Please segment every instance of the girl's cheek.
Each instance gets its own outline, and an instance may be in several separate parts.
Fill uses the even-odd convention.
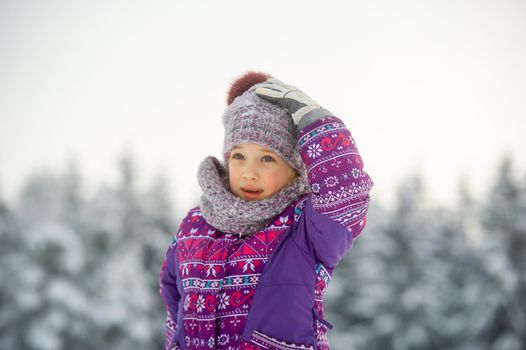
[[[229,180],[231,184],[236,182],[236,181],[238,177],[238,172],[236,168],[234,167],[230,167],[229,170]]]
[[[287,178],[285,173],[280,172],[276,172],[271,174],[267,177],[267,184],[274,188],[283,187],[286,182]]]

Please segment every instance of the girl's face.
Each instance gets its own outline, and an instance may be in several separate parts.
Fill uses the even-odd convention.
[[[281,157],[271,150],[256,144],[250,143],[246,143],[236,146],[231,150],[228,163],[230,188],[235,195],[246,200],[261,200],[269,197],[278,192],[287,185],[296,175],[296,171],[285,161]]]

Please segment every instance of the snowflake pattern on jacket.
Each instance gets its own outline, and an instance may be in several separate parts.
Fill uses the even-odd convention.
[[[298,136],[298,148],[307,168],[308,179],[312,192],[299,198],[274,219],[267,228],[246,238],[218,231],[204,220],[199,207],[193,208],[188,212],[165,255],[160,273],[160,294],[166,306],[166,339],[164,349],[285,349],[308,349],[325,350],[330,349],[327,334],[332,325],[324,319],[323,299],[336,264],[365,226],[367,212],[370,200],[369,192],[374,184],[367,173],[363,171],[363,162],[350,132],[339,118],[332,116],[315,121],[303,129]],[[258,283],[272,254],[300,220],[309,197],[314,210],[345,228],[352,235],[351,243],[336,256],[325,257],[323,248],[316,251],[316,263],[312,272],[316,276],[312,287],[314,296],[312,308],[312,331],[315,344],[295,343],[254,330],[248,339],[241,337],[246,324]]]

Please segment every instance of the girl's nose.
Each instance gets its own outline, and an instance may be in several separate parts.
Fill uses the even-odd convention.
[[[256,170],[251,168],[250,169],[246,169],[243,173],[243,178],[246,180],[257,180],[258,176],[258,174]]]

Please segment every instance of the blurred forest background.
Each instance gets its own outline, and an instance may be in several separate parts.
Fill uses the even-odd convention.
[[[475,201],[470,193],[469,184],[461,181],[458,186],[458,202],[447,207],[431,208],[425,204],[425,184],[420,176],[414,175],[398,185],[396,206],[389,208],[380,207],[375,199],[374,188],[366,227],[356,244],[337,268],[330,283],[326,297],[327,319],[336,326],[328,334],[333,349],[482,349],[515,350],[526,349],[526,175],[519,179],[513,176],[513,160],[506,156],[493,175],[494,180],[483,201]],[[146,189],[138,188],[136,178],[138,165],[131,154],[123,154],[116,167],[121,179],[116,185],[103,185],[89,198],[83,195],[83,177],[73,161],[65,172],[40,171],[31,175],[20,189],[15,201],[9,203],[0,195],[0,349],[56,350],[69,349],[160,349],[163,343],[165,312],[158,293],[159,272],[163,256],[184,212],[173,208],[178,199],[166,179],[160,177]]]

